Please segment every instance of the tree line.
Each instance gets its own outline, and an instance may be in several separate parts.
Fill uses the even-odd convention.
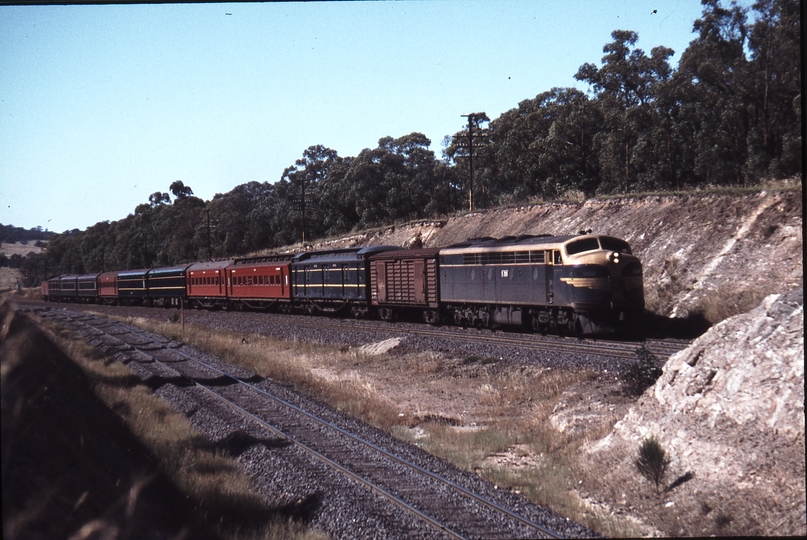
[[[185,262],[230,257],[394,222],[440,216],[468,207],[471,200],[476,207],[540,200],[578,191],[586,196],[755,183],[764,178],[785,178],[802,173],[800,38],[800,8],[798,0],[759,0],[748,10],[735,4],[725,6],[718,0],[702,0],[703,14],[693,25],[696,37],[682,54],[677,70],[668,64],[675,51],[659,45],[647,53],[637,47],[637,33],[618,29],[604,47],[600,67],[588,62],[573,77],[590,86],[589,94],[574,88],[553,88],[490,120],[485,113],[470,114],[468,128],[445,138],[439,159],[430,148],[432,142],[421,133],[380,139],[376,148],[367,148],[354,157],[341,157],[336,150],[319,145],[310,146],[275,182],[248,182],[205,203],[180,181],[172,183],[168,193],[156,192],[124,220],[98,223],[84,231],[72,230],[51,238],[46,253],[29,258],[22,265],[28,284],[35,284],[46,275],[173,265]]]

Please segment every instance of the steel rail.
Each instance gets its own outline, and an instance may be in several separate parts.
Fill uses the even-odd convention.
[[[170,349],[189,360],[229,378],[302,415],[316,423],[336,431],[347,437],[372,449],[388,458],[452,488],[457,492],[493,510],[506,515],[523,525],[533,528],[553,538],[565,538],[561,534],[551,530],[492,501],[454,482],[390,452],[332,423],[322,419],[307,411],[254,385],[178,350],[186,345],[181,342],[178,347]],[[272,432],[288,439],[310,454],[384,496],[400,507],[404,508],[437,529],[456,538],[465,538],[449,530],[444,525],[434,520],[389,492],[352,472],[287,434],[270,425],[266,422],[193,378],[180,373],[182,377],[187,379],[236,409],[263,425]],[[75,321],[105,333],[120,342],[127,345],[166,366],[170,365],[132,344],[118,338],[114,335],[82,321]],[[146,331],[136,329],[128,333],[145,335]]]
[[[244,415],[275,435],[288,440],[310,455],[387,499],[397,506],[411,513],[434,528],[449,535],[454,539],[462,540],[466,538],[448,529],[444,524],[435,520],[391,493],[356,474],[314,449],[308,446],[293,436],[278,429],[256,415],[249,411],[190,376],[186,375],[171,367],[169,363],[159,359],[138,347],[118,338],[118,335],[144,333],[127,331],[114,334],[100,329],[76,318],[72,320],[87,327],[92,328],[114,339],[133,350],[138,351],[150,358],[153,362],[161,364],[176,372],[182,378],[192,383],[210,395]],[[175,352],[195,362],[224,376],[248,387],[253,387],[238,378],[190,356],[172,347]],[[267,397],[272,397],[268,392]]]
[[[643,344],[647,345],[653,353],[664,359],[687,346],[687,341],[680,344],[651,339],[636,343],[619,341],[539,341],[536,334],[521,334],[515,333],[504,335],[463,333],[463,330],[452,327],[445,331],[422,328],[399,327],[391,324],[383,328],[369,324],[357,322],[345,325],[338,322],[313,322],[283,319],[288,323],[298,327],[319,329],[324,327],[341,330],[358,330],[370,333],[382,330],[390,333],[405,334],[451,340],[479,341],[528,349],[535,349],[553,351],[593,353],[622,358],[634,358],[636,349]]]

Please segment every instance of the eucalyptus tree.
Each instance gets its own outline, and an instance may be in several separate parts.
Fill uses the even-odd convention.
[[[308,238],[323,234],[324,229],[323,224],[323,214],[321,206],[320,185],[327,176],[329,168],[339,159],[336,151],[321,145],[311,146],[303,152],[303,157],[295,161],[294,165],[285,169],[281,178],[281,182],[287,182],[290,188],[289,193],[294,199],[295,204],[299,209],[299,220],[295,220],[299,225],[300,237],[304,244],[306,240],[306,232],[310,233]]]
[[[800,38],[800,3],[796,0],[759,0],[751,6],[756,16],[748,34],[748,47],[750,54],[748,79],[752,88],[752,108],[749,138],[750,170],[762,174],[780,177],[801,172],[803,150],[802,141]]]
[[[614,41],[604,46],[601,69],[590,63],[583,64],[574,77],[591,85],[603,118],[603,130],[594,138],[598,149],[601,180],[607,189],[626,191],[630,189],[646,187],[653,182],[653,178],[647,174],[648,166],[652,161],[654,140],[653,129],[657,124],[658,116],[653,106],[656,92],[660,83],[669,79],[673,72],[667,60],[674,54],[674,50],[661,46],[653,48],[649,57],[635,45],[639,35],[634,31],[616,30],[611,35]]]
[[[694,22],[693,29],[698,35],[682,54],[677,75],[679,87],[686,101],[680,121],[686,125],[686,135],[695,149],[694,172],[699,182],[717,184],[741,183],[745,180],[744,165],[748,157],[749,114],[748,103],[752,91],[745,52],[747,42],[746,9],[734,4],[727,8],[721,6],[719,0],[701,0],[704,7],[702,16]]]

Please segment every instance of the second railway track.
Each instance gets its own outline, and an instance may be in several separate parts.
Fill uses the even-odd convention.
[[[409,519],[389,518],[401,523],[413,523],[410,530],[399,530],[401,536],[414,536],[464,538],[536,538],[592,535],[590,531],[551,512],[506,493],[479,493],[475,486],[480,480],[461,480],[419,464],[419,449],[403,448],[399,441],[391,445],[381,433],[356,433],[351,423],[335,418],[333,412],[322,415],[309,409],[308,405],[288,395],[245,369],[227,364],[184,345],[99,316],[76,312],[46,309],[37,311],[40,317],[57,321],[82,335],[89,343],[111,354],[124,354],[131,367],[146,381],[158,379],[160,385],[171,381],[176,387],[191,387],[206,394],[240,424],[248,425],[258,439],[269,437],[287,440],[326,467],[329,475],[339,474],[362,486],[368,497],[384,499],[399,512],[408,514]]]

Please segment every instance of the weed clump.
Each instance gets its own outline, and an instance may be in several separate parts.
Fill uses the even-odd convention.
[[[662,373],[662,369],[657,366],[658,362],[658,358],[648,349],[646,345],[642,345],[639,349],[636,350],[637,360],[632,364],[628,368],[622,375],[623,389],[628,395],[639,396],[648,388],[653,385]]]
[[[653,434],[643,441],[639,449],[639,454],[634,463],[641,474],[650,481],[654,483],[657,493],[660,484],[665,476],[670,459],[658,440]]]

